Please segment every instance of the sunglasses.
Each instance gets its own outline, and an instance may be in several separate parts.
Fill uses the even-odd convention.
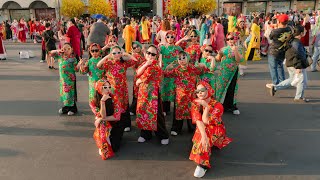
[[[234,40],[234,37],[230,37],[232,38],[226,38],[226,41],[233,40]]]
[[[213,53],[213,51],[211,50],[205,49],[205,52]]]
[[[92,53],[101,51],[98,49],[92,49],[91,51]]]
[[[118,54],[118,55],[122,53],[120,51],[118,52],[114,52],[111,54],[116,55]]]
[[[147,55],[156,56],[158,54],[147,51],[146,53]]]
[[[196,38],[198,36],[189,36],[192,38]]]
[[[186,58],[184,55],[183,57],[179,57],[178,60],[185,60]]]
[[[111,86],[102,86],[102,88],[106,90],[107,89],[111,89]]]
[[[116,43],[116,41],[109,41],[109,43]]]
[[[173,39],[176,37],[173,36],[166,36],[167,39],[171,39],[169,38]]]
[[[207,91],[207,89],[206,88],[203,88],[195,90],[195,93],[198,94],[198,93]]]
[[[137,49],[139,47],[135,46],[133,47],[131,48],[133,49]]]

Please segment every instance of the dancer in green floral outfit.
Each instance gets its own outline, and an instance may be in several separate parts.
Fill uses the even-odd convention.
[[[210,71],[207,72],[199,76],[201,80],[206,82],[211,85],[212,88],[215,92],[216,90],[216,76],[214,73],[214,72],[217,68],[216,69],[216,64],[215,57],[212,56],[213,51],[213,47],[210,45],[206,45],[202,46],[202,58],[200,59],[200,63],[204,64]],[[214,96],[215,98],[215,93]]]
[[[77,60],[73,54],[73,50],[71,46],[71,44],[67,43],[66,42],[61,50],[54,50],[49,53],[56,59],[58,59],[59,66],[60,80],[60,94],[61,100],[64,106],[59,111],[60,114],[64,114],[73,115],[77,112],[77,108],[76,103],[77,99],[76,82],[76,76],[75,72],[78,71],[79,67],[77,65]]]
[[[183,51],[181,47],[174,44],[175,38],[175,33],[172,31],[167,31],[166,36],[166,40],[167,44],[160,47],[160,51],[161,57],[160,55],[161,62],[161,66],[163,71],[166,69],[169,64],[176,60],[180,51]],[[161,85],[161,95],[163,102],[163,111],[165,112],[169,112],[170,110],[170,102],[174,102],[175,98],[175,89],[174,78],[163,78]]]
[[[226,37],[227,46],[221,49],[217,57],[217,60],[222,60],[220,65],[221,69],[217,79],[216,88],[217,92],[216,93],[216,99],[223,104],[225,111],[232,111],[236,115],[241,114],[237,107],[237,100],[238,84],[237,82],[239,77],[238,68],[240,62],[245,61],[242,54],[241,49],[236,46],[236,33],[228,33]]]
[[[95,87],[94,86],[96,82],[102,78],[104,71],[97,68],[97,64],[101,59],[100,54],[101,56],[101,46],[95,43],[90,45],[89,49],[92,57],[86,62],[82,60],[80,62],[81,66],[80,67],[80,72],[84,74],[87,73],[88,73],[89,89],[89,105],[91,102],[94,98],[95,91]]]

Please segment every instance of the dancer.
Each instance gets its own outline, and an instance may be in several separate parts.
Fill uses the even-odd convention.
[[[136,119],[138,128],[142,129],[141,130],[140,137],[138,138],[138,142],[142,143],[152,138],[152,131],[154,131],[157,137],[161,140],[161,144],[166,145],[169,143],[169,136],[165,124],[165,119],[163,114],[161,98],[160,91],[160,83],[162,76],[162,71],[159,65],[158,59],[159,53],[157,48],[155,45],[151,45],[147,48],[146,57],[145,55],[146,60],[137,70],[137,79],[136,83],[139,87],[137,107],[137,117]]]
[[[201,81],[197,86],[196,93],[198,98],[192,101],[191,112],[193,122],[196,123],[196,130],[192,140],[193,142],[193,146],[190,154],[189,159],[194,161],[197,165],[196,170],[195,168],[194,176],[200,178],[204,176],[207,170],[207,169],[211,168],[210,162],[211,151],[211,147],[215,146],[220,149],[228,145],[233,139],[226,137],[226,130],[221,118],[223,114],[224,109],[221,103],[220,103],[213,98],[214,91],[208,83]]]
[[[205,72],[204,74],[200,75],[200,79],[203,81],[205,81],[210,84],[214,91],[216,88],[216,76],[214,73],[215,70],[217,70],[216,61],[214,56],[213,55],[213,47],[210,45],[204,45],[202,48],[202,58],[200,59],[200,63],[205,65],[210,71]],[[215,98],[215,93],[214,96]]]
[[[107,80],[101,79],[96,82],[94,86],[95,92],[94,99],[90,102],[90,106],[96,118],[94,123],[96,128],[94,132],[93,137],[95,140],[96,144],[99,149],[99,154],[103,160],[105,160],[114,156],[114,152],[116,152],[119,150],[121,141],[123,134],[124,122],[120,120],[114,116],[114,105],[113,100],[114,98],[111,93],[111,84]]]
[[[187,121],[188,128],[189,132],[194,132],[194,127],[191,121],[191,103],[193,99],[193,90],[195,89],[196,83],[198,76],[202,74],[208,70],[204,64],[201,64],[201,66],[196,67],[191,63],[189,62],[190,58],[186,52],[181,51],[178,56],[178,65],[175,61],[169,65],[164,72],[164,77],[171,77],[175,78],[176,92],[176,96],[174,104],[174,110],[173,121],[171,131],[171,135],[176,136],[181,133],[184,121]]]
[[[121,48],[119,46],[115,46],[111,48],[110,54],[106,56],[98,62],[97,67],[100,69],[105,70],[105,75],[108,80],[111,84],[112,88],[112,92],[114,96],[115,112],[115,117],[125,120],[125,127],[124,131],[127,132],[131,130],[131,121],[129,111],[129,104],[128,89],[126,73],[128,68],[133,66],[137,63],[137,59],[127,53],[121,52]]]
[[[175,38],[175,34],[172,30],[166,32],[166,40],[167,44],[165,45],[160,46],[160,58],[159,58],[162,70],[164,71],[169,64],[176,60],[179,52],[183,51],[181,47],[174,44]],[[174,102],[175,96],[175,89],[174,78],[163,78],[161,85],[161,94],[163,102],[163,109],[165,116],[169,111],[170,113],[170,106],[171,102]]]
[[[216,95],[216,99],[223,104],[225,111],[232,111],[235,116],[241,114],[237,107],[237,98],[236,100],[238,89],[238,78],[239,74],[238,71],[238,67],[239,63],[243,61],[242,51],[236,45],[236,33],[228,33],[226,37],[227,42],[228,46],[222,48],[217,57],[217,61],[221,61],[221,69],[217,79],[216,90],[217,90]]]
[[[192,30],[191,32],[190,30],[190,35],[188,35],[183,38],[176,43],[176,45],[180,45],[183,41],[185,42],[191,40],[191,42],[186,45],[185,51],[189,54],[190,58],[190,63],[194,65],[197,61],[198,63],[201,56],[201,47],[199,43],[199,34],[197,30]]]
[[[59,66],[60,80],[60,97],[63,104],[64,105],[59,111],[60,114],[67,114],[71,116],[78,112],[76,104],[77,99],[76,80],[76,76],[75,72],[78,71],[79,67],[76,59],[73,53],[73,51],[72,47],[70,43],[65,43],[62,49],[58,50],[54,50],[50,52],[50,54],[53,58],[58,59]]]
[[[80,65],[80,72],[84,74],[88,73],[89,91],[89,102],[91,102],[93,100],[95,91],[94,86],[94,85],[97,81],[103,77],[104,71],[100,69],[97,67],[97,63],[101,60],[101,49],[99,44],[94,43],[90,45],[89,50],[91,54],[91,58],[87,61],[83,59],[81,59],[79,63]]]
[[[146,61],[142,50],[142,44],[137,41],[134,41],[132,44],[133,53],[132,54],[138,61],[133,68],[135,70],[134,73],[133,90],[133,99],[130,108],[130,115],[132,115],[136,114],[137,101],[138,93],[139,86],[136,85],[137,76],[136,75],[136,71],[141,64]]]

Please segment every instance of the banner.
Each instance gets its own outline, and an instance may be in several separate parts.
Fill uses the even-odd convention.
[[[111,4],[112,14],[113,14],[112,17],[117,17],[117,0],[109,0],[110,6]]]
[[[170,0],[163,0],[163,16],[164,18],[166,14],[167,16],[170,12],[169,11],[169,6]]]

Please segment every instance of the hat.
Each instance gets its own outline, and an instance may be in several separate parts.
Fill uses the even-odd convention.
[[[277,16],[277,18],[280,23],[287,22],[289,19],[288,15],[284,14],[280,14],[282,15]]]

